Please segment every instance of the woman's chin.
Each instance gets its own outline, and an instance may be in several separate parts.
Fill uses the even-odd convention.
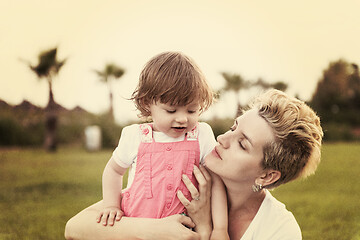
[[[209,155],[205,158],[204,165],[205,167],[212,171],[214,171],[212,170],[216,168],[214,168],[216,164],[216,160],[215,157],[214,157],[210,155]]]

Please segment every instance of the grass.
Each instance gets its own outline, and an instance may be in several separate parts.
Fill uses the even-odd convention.
[[[101,199],[101,177],[103,168],[111,155],[111,151],[103,151],[90,153],[78,148],[62,148],[55,154],[50,154],[40,149],[0,149],[0,240],[27,239],[47,240],[56,239],[64,239],[63,234],[66,221],[80,210]],[[299,223],[305,240],[325,239],[360,240],[360,187],[357,182],[360,170],[360,144],[340,144],[325,144],[323,148],[323,158],[316,175],[312,176],[305,180],[292,182],[280,187],[273,191],[273,195],[286,204],[287,208],[293,212]]]
[[[101,177],[102,171],[107,161],[112,154],[108,151],[93,153],[89,153],[80,149],[62,149],[56,154],[49,154],[42,150],[1,150],[0,155],[0,210],[2,214],[0,216],[0,239],[40,239],[63,239],[64,225],[69,218],[86,206],[101,199]]]
[[[360,144],[324,144],[322,151],[322,161],[315,175],[311,176],[307,179],[293,182],[283,185],[273,191],[273,195],[282,202],[286,204],[287,208],[292,211],[302,229],[303,239],[350,240],[360,240],[360,185],[358,184],[360,169]]]

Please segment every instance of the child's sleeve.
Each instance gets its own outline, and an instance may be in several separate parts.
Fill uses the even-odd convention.
[[[114,151],[111,158],[121,167],[126,168],[130,167],[132,163],[133,163],[137,156],[138,147],[140,143],[139,125],[138,124],[134,124],[123,128],[121,134],[120,139],[118,145]]]
[[[204,122],[200,122],[199,125],[199,135],[200,155],[200,163],[204,163],[205,156],[211,152],[214,148],[216,144],[216,140],[214,136],[214,134],[209,124],[208,124]]]

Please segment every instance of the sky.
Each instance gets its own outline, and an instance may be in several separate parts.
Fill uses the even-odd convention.
[[[66,59],[66,63],[53,83],[54,98],[57,102],[69,109],[79,106],[93,113],[105,112],[109,106],[108,88],[98,78],[93,70],[102,70],[106,63],[112,62],[124,68],[126,73],[117,81],[113,83],[115,116],[117,121],[121,123],[137,119],[133,103],[128,99],[136,86],[140,72],[147,61],[155,55],[165,51],[181,51],[195,60],[214,89],[219,89],[225,85],[220,72],[239,74],[246,80],[255,81],[260,78],[268,82],[282,81],[288,84],[287,94],[297,95],[304,100],[310,100],[318,82],[330,62],[343,59],[349,62],[360,64],[360,1],[356,0],[330,1],[318,0],[291,1],[287,0],[259,0],[253,1],[231,0],[216,1],[212,0],[185,0],[179,1],[160,0],[0,0],[0,98],[11,104],[20,104],[24,99],[42,107],[48,102],[48,88],[46,80],[40,81],[23,61],[27,61],[36,66],[39,52],[58,46],[58,60]],[[226,94],[207,112],[203,115],[204,119],[214,117],[234,117],[236,104],[235,95]],[[257,91],[251,90],[240,92],[240,101],[245,102]]]

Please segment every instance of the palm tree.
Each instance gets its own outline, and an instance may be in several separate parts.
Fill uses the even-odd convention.
[[[46,131],[44,144],[46,149],[52,152],[56,151],[56,131],[57,123],[56,104],[54,99],[52,85],[54,77],[58,74],[63,65],[65,64],[66,60],[58,61],[57,58],[57,47],[52,49],[41,52],[38,56],[38,65],[33,65],[28,62],[28,65],[32,71],[36,74],[39,80],[46,79],[48,83],[49,87],[49,98],[48,103],[45,109],[46,115]]]
[[[263,89],[273,88],[278,89],[284,91],[286,90],[288,86],[286,83],[279,81],[274,83],[270,83],[266,82],[260,78],[255,82],[247,81],[242,78],[239,74],[232,74],[224,72],[223,72],[221,73],[224,78],[226,82],[226,83],[225,87],[221,90],[230,91],[228,90],[234,91],[236,97],[237,103],[237,109],[236,116],[238,116],[241,112],[242,107],[240,102],[239,99],[239,91],[244,89],[248,89],[252,87],[259,87]]]
[[[224,72],[221,73],[224,78],[226,82],[226,86],[222,89],[226,91],[232,90],[230,91],[234,91],[236,98],[237,103],[237,107],[236,116],[238,116],[241,111],[242,106],[239,100],[239,91],[243,89],[248,89],[251,85],[251,83],[250,82],[245,80],[238,74],[232,74]]]
[[[287,91],[285,90],[289,87],[288,86],[285,82],[280,81],[273,83],[269,83],[264,81],[263,79],[259,78],[256,82],[251,85],[253,86],[257,86],[262,88],[263,89],[267,89],[272,88],[277,89],[283,91]]]
[[[116,80],[120,78],[125,72],[126,71],[122,68],[113,63],[107,63],[102,71],[95,70],[95,73],[100,77],[100,81],[105,83],[108,85],[109,93],[110,104],[109,113],[113,121],[114,120],[113,105],[113,101],[112,84],[111,84],[113,80]]]

